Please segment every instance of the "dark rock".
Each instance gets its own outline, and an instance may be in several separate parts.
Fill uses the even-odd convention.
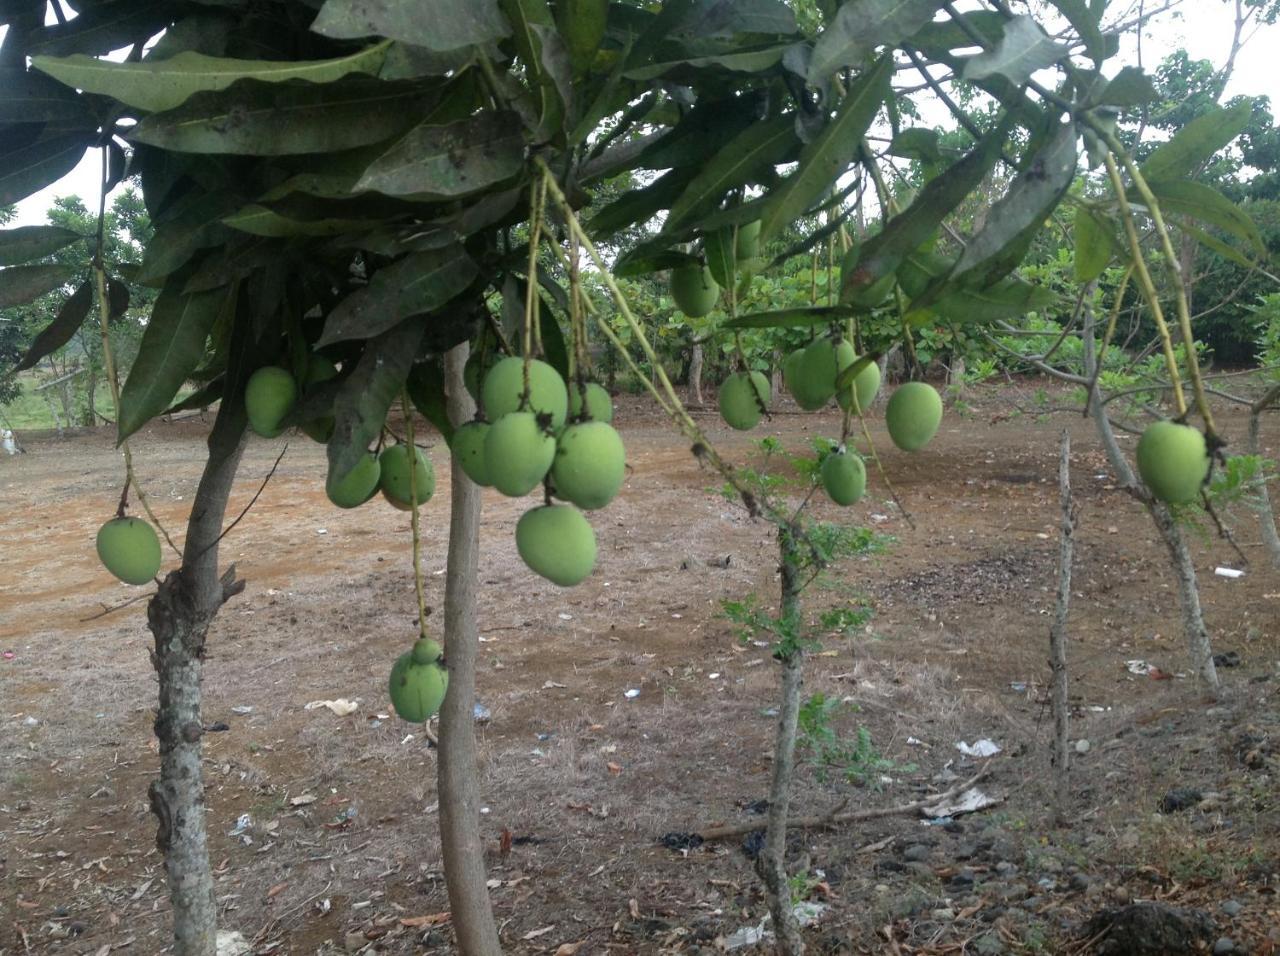
[[[1175,788],[1167,793],[1160,801],[1159,810],[1162,814],[1168,814],[1186,810],[1200,803],[1203,798],[1201,791],[1190,788]]]
[[[1215,943],[1212,951],[1215,956],[1224,956],[1237,952],[1234,941],[1228,937],[1220,937]]]
[[[764,848],[766,841],[766,832],[763,830],[756,830],[746,836],[743,840],[741,845],[744,853],[751,859],[757,859]]]
[[[1234,651],[1228,651],[1220,653],[1213,654],[1213,662],[1216,667],[1232,668],[1240,666],[1241,662],[1241,658],[1238,652]]]
[[[1230,918],[1235,918],[1244,908],[1243,904],[1235,900],[1229,900],[1224,902],[1220,905],[1220,909]]]
[[[1086,938],[1101,937],[1096,950],[1099,956],[1190,956],[1211,940],[1215,927],[1214,921],[1204,911],[1178,908],[1156,902],[1142,902],[1097,912],[1085,926],[1083,934]]]
[[[700,834],[675,831],[664,834],[660,839],[660,843],[669,849],[676,851],[690,850],[701,846],[704,841]]]
[[[1069,882],[1069,888],[1074,891],[1078,892],[1082,892],[1088,889],[1092,881],[1089,876],[1083,873],[1078,872],[1071,875]]]
[[[978,850],[976,843],[966,841],[961,843],[953,850],[951,855],[958,861],[966,861],[971,859],[977,854]]]
[[[951,886],[960,889],[964,889],[973,886],[976,880],[976,875],[974,870],[969,867],[963,867],[952,876],[950,882]]]
[[[932,879],[935,875],[931,866],[927,863],[916,861],[905,863],[904,870],[922,879]]]
[[[1030,891],[1028,887],[1025,883],[1018,882],[999,888],[996,892],[997,897],[1002,900],[1008,902],[1013,902],[1024,899],[1029,895]]]
[[[928,860],[932,854],[932,848],[922,844],[915,844],[907,847],[902,854],[903,860],[909,862],[923,862]]]
[[[900,861],[888,858],[877,861],[874,867],[875,872],[878,874],[901,872],[905,870],[905,865]]]
[[[985,923],[991,923],[995,921],[1005,914],[1006,908],[999,906],[993,906],[982,910],[977,914],[979,919]]]
[[[996,873],[1002,878],[1010,878],[1018,872],[1018,867],[1013,863],[1006,861],[1001,861],[996,864],[995,869]]]

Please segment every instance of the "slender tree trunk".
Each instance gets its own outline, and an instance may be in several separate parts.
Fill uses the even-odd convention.
[[[1277,527],[1267,482],[1260,482],[1258,508],[1262,539],[1274,565],[1280,569],[1280,536],[1277,532]],[[1280,385],[1271,390],[1251,408],[1248,430],[1248,453],[1254,456],[1260,456],[1260,429],[1261,413],[1280,396]]]
[[[479,825],[480,796],[478,783],[474,712],[476,663],[478,652],[476,584],[478,563],[481,491],[454,462],[451,468],[451,518],[446,578],[444,640],[449,677],[448,691],[440,712],[438,783],[441,840],[445,875],[458,951],[465,956],[491,956],[502,953],[489,896]],[[465,342],[445,354],[445,386],[449,419],[456,427],[472,419],[476,407],[464,384],[463,372],[470,348]]]
[[[774,349],[772,353],[772,365],[770,378],[771,392],[770,413],[777,410],[784,387],[782,368],[783,355],[780,349]]]
[[[701,408],[705,405],[702,394],[703,354],[703,348],[701,344],[694,344],[691,349],[688,379],[688,390],[690,398],[690,403],[693,407]]]
[[[1216,694],[1220,686],[1212,656],[1212,650],[1199,599],[1195,568],[1179,526],[1167,506],[1153,499],[1142,489],[1132,468],[1120,448],[1104,408],[1096,393],[1087,396],[1088,408],[1111,466],[1121,486],[1139,495],[1146,506],[1168,550],[1178,583],[1184,630],[1190,655],[1200,679]],[[1085,378],[1093,379],[1097,364],[1093,309],[1090,304],[1091,292],[1086,292],[1082,329]]]
[[[181,568],[169,573],[148,606],[148,620],[156,648],[151,658],[159,679],[159,705],[153,727],[160,747],[161,774],[149,789],[151,809],[158,821],[156,844],[164,858],[173,913],[174,953],[178,956],[214,956],[216,944],[216,912],[213,883],[207,849],[206,814],[201,762],[201,675],[207,629],[222,605],[245,587],[236,578],[234,564],[219,576],[217,542],[245,438],[243,409],[226,402],[209,438],[210,453],[192,505]]]
[[[802,681],[803,651],[796,639],[784,640],[783,671],[777,733],[775,742],[765,846],[759,858],[760,874],[764,883],[776,939],[777,951],[788,956],[802,954],[805,948],[798,924],[793,913],[785,860],[791,782],[793,771]],[[800,602],[796,544],[790,528],[779,528],[781,566],[781,619],[798,623]]]
[[[1069,794],[1069,752],[1068,675],[1066,646],[1071,587],[1075,520],[1072,505],[1069,473],[1070,451],[1070,434],[1064,428],[1061,440],[1059,471],[1059,486],[1062,515],[1057,596],[1054,621],[1050,631],[1050,662],[1052,678],[1052,704],[1054,720],[1054,739],[1053,758],[1055,779],[1054,800],[1055,824],[1064,825]]]

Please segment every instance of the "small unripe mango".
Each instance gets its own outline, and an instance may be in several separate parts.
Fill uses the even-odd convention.
[[[586,518],[576,508],[566,505],[551,505],[535,508],[525,513],[517,523],[516,538],[518,552],[528,567],[541,576],[563,587],[577,585],[593,571],[596,558],[596,542],[594,532]]]
[[[738,430],[750,430],[759,423],[771,399],[771,388],[768,380],[760,371],[733,373],[721,385],[718,397],[719,410],[723,420],[731,427]]]
[[[552,429],[557,430],[563,426],[568,410],[568,394],[564,381],[556,370],[545,362],[533,358],[529,363],[529,397],[527,406],[521,409],[521,399],[525,389],[524,359],[513,356],[502,359],[491,368],[485,377],[482,392],[485,415],[495,424],[501,417],[509,413],[522,410],[550,416]]]
[[[568,426],[558,440],[556,456],[552,469],[552,478],[557,496],[586,510],[603,508],[617,495],[625,477],[625,449],[619,434],[607,423],[590,421]]]
[[[891,438],[896,446],[904,451],[914,451],[920,449],[934,437],[940,424],[943,413],[942,399],[932,386],[922,382],[908,382],[898,388],[890,398],[885,411],[886,425]]]
[[[611,397],[606,389],[597,383],[586,383],[586,418],[595,421],[611,423],[613,416],[613,407]],[[569,419],[577,419],[582,416],[583,402],[582,391],[576,383],[569,386]]]
[[[147,521],[132,517],[118,517],[105,523],[99,530],[96,540],[97,553],[102,563],[115,577],[128,584],[139,585],[150,583],[155,577],[160,569],[162,554],[157,535]]]
[[[671,273],[670,286],[671,295],[677,307],[688,317],[695,318],[704,316],[711,312],[719,298],[720,288],[707,267],[700,265],[690,265],[673,269]]]
[[[523,496],[535,488],[547,474],[555,458],[556,440],[542,429],[532,412],[512,412],[492,423],[485,440],[485,468],[492,485],[502,494],[513,497]]]
[[[417,464],[411,468],[408,445],[397,444],[385,448],[379,457],[380,473],[379,485],[386,500],[400,510],[409,511],[412,507],[413,494],[416,490],[417,504],[422,505],[429,501],[435,491],[435,473],[431,461],[421,449],[415,447],[412,460]],[[411,470],[413,477],[416,487],[411,487]]]
[[[863,497],[866,486],[866,474],[865,465],[860,456],[841,450],[830,454],[824,459],[821,471],[821,477],[824,489],[832,500],[839,505],[848,506],[854,504]]]
[[[1143,433],[1137,446],[1136,457],[1140,476],[1156,498],[1169,504],[1184,504],[1196,500],[1209,471],[1210,461],[1204,436],[1196,429],[1190,426],[1169,421],[1159,421],[1149,426]]]
[[[759,254],[759,238],[761,230],[761,220],[756,220],[738,226],[736,242],[736,255],[739,260],[746,260],[755,259]]]
[[[378,489],[381,471],[379,459],[371,453],[366,453],[348,473],[340,478],[335,476],[331,467],[326,484],[326,493],[332,503],[341,508],[349,509],[358,507],[372,498]]]
[[[255,433],[266,438],[273,438],[282,433],[281,423],[291,410],[296,400],[298,392],[296,383],[292,375],[286,370],[277,366],[267,366],[258,369],[250,376],[245,393],[245,404],[250,426]]]
[[[399,657],[392,668],[388,686],[390,699],[398,716],[408,722],[423,723],[436,713],[443,702],[448,687],[448,670],[438,661],[439,653],[428,660],[430,648],[418,649],[425,642],[420,640],[411,651],[406,652]],[[424,641],[438,651],[439,646],[432,641]]]
[[[491,483],[489,477],[485,457],[485,442],[491,426],[488,422],[476,420],[464,424],[455,430],[451,442],[451,450],[455,461],[475,484],[488,487]]]

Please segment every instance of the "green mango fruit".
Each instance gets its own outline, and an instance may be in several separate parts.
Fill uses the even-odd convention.
[[[671,271],[670,292],[678,308],[687,316],[691,318],[703,317],[713,310],[719,298],[720,288],[707,267],[696,265],[677,267]]]
[[[761,220],[755,220],[738,226],[736,242],[736,256],[739,261],[758,258],[759,253],[759,238],[761,230]]]
[[[609,393],[602,385],[592,382],[586,384],[586,418],[590,420],[611,423],[613,416],[613,404]],[[569,420],[575,420],[583,416],[583,400],[581,390],[577,384],[570,384],[569,389]]]
[[[379,457],[380,473],[379,484],[385,499],[397,509],[405,511],[411,510],[413,493],[416,489],[418,505],[424,505],[429,501],[435,491],[435,473],[431,461],[420,448],[414,448],[413,460],[417,465],[412,466],[407,444],[397,444],[385,448]],[[411,471],[413,480],[417,489],[411,488]]]
[[[527,407],[521,408],[521,399],[525,389],[524,359],[517,357],[507,357],[496,363],[485,377],[482,391],[485,416],[495,423],[506,414],[523,410],[549,416],[551,430],[558,430],[563,426],[568,412],[568,390],[559,373],[550,364],[533,358],[529,363],[529,398]]]
[[[492,485],[487,468],[485,454],[485,442],[491,427],[489,423],[481,420],[476,420],[464,424],[455,430],[452,438],[451,449],[454,459],[471,481],[480,486],[488,486]]]
[[[162,558],[161,547],[156,533],[149,523],[142,519],[131,517],[117,517],[103,524],[97,533],[96,546],[98,555],[103,565],[119,580],[132,585],[143,585],[152,582],[160,569]]]
[[[609,4],[608,0],[558,0],[556,12],[557,31],[563,39],[568,50],[575,73],[579,74],[585,73],[593,62],[605,36]]]
[[[541,576],[563,587],[576,585],[590,575],[596,560],[596,542],[593,529],[581,512],[569,505],[550,505],[535,508],[525,513],[517,523],[516,538],[518,552],[528,567]]]
[[[719,389],[718,402],[721,417],[729,426],[737,430],[750,430],[759,423],[771,399],[771,390],[769,381],[764,374],[758,371],[735,373],[726,378]]]
[[[865,414],[873,403],[881,383],[881,375],[879,367],[875,362],[870,362],[855,377],[849,388],[837,392],[837,402],[843,410],[859,411]],[[841,349],[839,355],[840,368],[841,374],[859,358],[850,344],[846,355]],[[856,395],[856,407],[853,406]],[[842,345],[849,345],[843,341]]]
[[[266,438],[275,438],[284,431],[281,423],[292,409],[298,394],[297,385],[292,375],[286,370],[277,366],[268,366],[257,369],[250,377],[245,390],[245,404],[250,426],[255,433]]]
[[[391,671],[388,688],[391,702],[398,716],[408,722],[423,723],[437,713],[446,695],[448,684],[448,671],[440,662],[438,653],[431,657],[432,645],[437,652],[439,645],[425,639],[417,642],[413,650],[403,653],[396,661]],[[423,644],[431,646],[420,649]]]
[[[556,451],[556,440],[541,427],[535,415],[530,412],[513,412],[503,416],[491,424],[485,440],[485,469],[493,487],[503,494],[512,497],[520,497],[532,491],[544,478],[552,466]]]
[[[897,447],[906,451],[915,451],[927,444],[937,432],[943,415],[943,407],[941,397],[933,387],[923,382],[908,382],[898,388],[890,398],[885,411],[886,425],[891,438]]]
[[[1197,499],[1211,466],[1204,435],[1193,427],[1169,421],[1159,421],[1149,426],[1143,433],[1137,446],[1136,457],[1140,476],[1155,497],[1169,504],[1185,504]]]
[[[867,479],[865,465],[860,456],[842,450],[831,453],[824,459],[820,474],[823,486],[831,500],[840,505],[847,506],[854,504],[862,498],[865,491]]]
[[[587,510],[601,509],[617,495],[625,477],[625,449],[619,434],[607,422],[590,421],[568,426],[558,439],[556,454],[551,474],[557,496]]]
[[[372,498],[378,490],[381,472],[380,460],[371,453],[366,453],[349,473],[339,479],[330,470],[326,483],[326,493],[332,503],[341,508],[350,509],[358,507]]]

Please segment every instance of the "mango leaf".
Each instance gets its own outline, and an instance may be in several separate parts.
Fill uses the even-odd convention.
[[[1034,18],[1028,15],[1020,15],[1006,22],[1001,40],[994,50],[985,52],[969,58],[962,71],[962,79],[974,81],[997,75],[1003,76],[1010,82],[1018,86],[1024,85],[1034,73],[1053,65],[1070,52],[1047,35]]]
[[[729,53],[686,57],[643,66],[627,70],[624,75],[628,79],[644,82],[685,69],[694,71],[716,66],[729,72],[753,74],[769,70],[781,62],[787,50],[791,48],[792,44],[773,45],[762,48]]]
[[[736,259],[736,230],[731,226],[705,232],[703,239],[703,250],[707,266],[715,282],[723,289],[731,288],[735,280],[737,268]]]
[[[1084,42],[1087,54],[1099,66],[1108,56],[1108,50],[1100,28],[1100,17],[1091,11],[1085,0],[1049,0],[1068,21]]]
[[[190,193],[174,208],[172,215],[164,218],[157,226],[152,241],[147,244],[142,265],[135,280],[150,285],[159,285],[163,279],[183,266],[201,249],[220,244],[234,234],[220,222],[221,218],[235,211],[240,204],[237,197],[220,191],[202,194]]]
[[[821,87],[834,72],[848,66],[862,66],[880,45],[893,47],[932,21],[936,11],[943,6],[943,0],[848,0],[840,8],[835,17],[816,40],[809,66],[807,79],[810,86]]]
[[[27,122],[43,122],[62,127],[81,127],[89,129],[97,125],[86,101],[73,90],[45,76],[17,68],[0,68],[0,124]]]
[[[129,134],[131,140],[179,152],[215,154],[288,155],[341,151],[379,142],[405,130],[433,96],[420,84],[383,82],[355,74],[321,86],[296,80],[277,84],[242,79],[224,91],[195,94],[176,109],[144,117]]]
[[[673,232],[679,230],[699,214],[714,209],[730,190],[744,185],[765,168],[786,160],[797,143],[793,114],[785,113],[752,125],[738,135],[705,163],[672,206],[663,232]]]
[[[1190,175],[1238,136],[1247,127],[1252,111],[1252,101],[1245,99],[1230,108],[1217,107],[1193,119],[1184,126],[1167,142],[1156,148],[1141,165],[1142,174],[1146,179],[1171,181]]]
[[[58,263],[23,265],[0,269],[0,309],[25,304],[41,296],[58,288],[71,278],[75,271],[72,266]]]
[[[1102,219],[1097,213],[1085,206],[1079,206],[1076,211],[1074,222],[1075,251],[1074,256],[1075,277],[1078,283],[1087,283],[1099,277],[1104,271],[1116,253],[1117,243],[1109,222]]]
[[[939,134],[937,129],[924,127],[912,127],[901,131],[893,137],[888,152],[892,155],[915,160],[928,164],[939,163],[943,157],[939,146]]]
[[[771,191],[761,218],[761,242],[767,242],[796,220],[815,202],[832,189],[857,154],[863,138],[891,89],[890,82],[893,72],[892,58],[886,55],[873,68],[863,72],[849,90],[831,122],[802,149],[796,171]]]
[[[376,74],[382,80],[405,80],[428,76],[446,76],[461,71],[471,65],[480,51],[475,47],[463,47],[446,51],[435,51],[416,45],[393,41],[387,50],[382,65]],[[491,54],[490,59],[498,59],[497,54]]]
[[[1250,244],[1260,257],[1267,257],[1267,246],[1255,222],[1246,212],[1213,187],[1190,180],[1150,181],[1148,185],[1165,214],[1184,216],[1216,227]],[[1135,188],[1126,191],[1130,202],[1141,206],[1144,202]]]
[[[1246,256],[1234,247],[1211,234],[1188,223],[1184,222],[1179,224],[1179,228],[1198,243],[1212,250],[1218,254],[1250,270],[1257,268],[1259,263]]]
[[[391,195],[427,194],[450,197],[466,195],[515,176],[523,165],[524,143],[521,124],[516,114],[508,112],[486,113],[445,125],[420,125],[411,130],[369,166],[355,186],[356,190],[374,190]]]
[[[1122,108],[1133,107],[1155,102],[1159,96],[1150,77],[1140,67],[1126,66],[1097,93],[1090,97],[1089,103],[1093,106],[1112,106]]]
[[[926,24],[910,38],[911,44],[935,59],[943,59],[953,50],[971,47],[975,44],[958,21],[962,21],[964,25],[984,38],[988,46],[995,46],[1001,39],[1006,21],[1001,14],[993,10],[972,10],[941,21],[936,20]]]
[[[814,307],[800,307],[762,312],[739,316],[721,323],[720,328],[731,330],[736,329],[806,327],[829,324],[834,321],[846,319],[858,313],[859,309],[849,306],[816,306]]]
[[[431,0],[408,4],[395,0],[326,0],[310,29],[326,36],[345,39],[373,36],[388,37],[435,51],[445,51],[502,39],[510,34],[511,28],[499,8],[497,0]]]
[[[454,429],[448,415],[444,376],[441,359],[437,358],[430,361],[415,364],[410,371],[406,385],[406,389],[412,402],[419,412],[439,430],[447,443],[451,445]]]
[[[637,168],[662,169],[699,164],[712,152],[717,150],[755,122],[757,100],[732,96],[700,102],[680,119],[668,132],[641,152],[636,161]]]
[[[72,19],[45,27],[28,52],[34,54],[59,55],[76,53],[102,55],[150,38],[164,29],[171,21],[175,5],[157,0],[104,0],[90,4],[82,4],[79,14]]]
[[[205,357],[207,339],[229,294],[225,288],[186,296],[181,291],[186,279],[179,275],[172,278],[156,299],[135,360],[121,393],[117,442],[124,440],[169,406],[182,386]]]
[[[415,316],[400,323],[368,342],[354,370],[338,387],[334,401],[335,429],[328,445],[329,472],[336,481],[345,478],[368,451],[370,444],[379,436],[392,403],[401,393],[423,337],[426,323]]]
[[[57,181],[74,169],[92,141],[92,134],[73,132],[41,137],[33,142],[10,148],[0,147],[0,207],[15,203]]]
[[[516,51],[524,65],[527,81],[537,101],[538,138],[549,138],[553,131],[563,123],[567,109],[567,91],[559,88],[544,63],[544,47],[553,35],[562,50],[564,67],[560,72],[566,76],[572,73],[568,66],[568,55],[555,30],[554,19],[546,0],[498,0],[499,7],[511,25]]]
[[[218,375],[185,398],[171,405],[161,414],[166,416],[189,410],[206,408],[212,405],[222,398],[225,385],[225,379],[223,375]]]
[[[992,323],[998,320],[1016,318],[1051,305],[1057,298],[1051,290],[1031,284],[1019,279],[1008,278],[986,289],[976,290],[959,289],[945,294],[929,306],[932,312],[958,324]],[[913,324],[921,325],[929,321],[928,312],[916,312],[913,306],[907,317]]]
[[[304,220],[285,217],[262,205],[250,204],[221,220],[223,224],[238,231],[269,238],[283,238],[295,236],[333,236],[355,231],[373,229],[380,221],[341,219],[336,218],[313,220]]]
[[[399,324],[407,317],[437,309],[466,289],[478,272],[478,267],[459,243],[447,248],[411,254],[375,273],[369,285],[347,296],[329,313],[317,347],[323,347],[334,342],[357,338],[371,338]]]
[[[1049,140],[1034,156],[1027,170],[1017,176],[1006,193],[992,208],[981,231],[969,241],[957,261],[951,281],[968,285],[987,286],[1008,273],[1022,260],[1033,238],[1066,192],[1075,176],[1078,156],[1077,134],[1073,123],[1061,123]]]
[[[1004,145],[1009,126],[1007,119],[981,139],[970,152],[925,185],[908,208],[888,221],[883,230],[864,242],[857,263],[842,274],[841,301],[854,301],[860,293],[874,286],[884,277],[896,271],[904,259],[933,236],[942,220],[958,207],[994,166]]]
[[[70,341],[86,319],[94,300],[93,285],[87,281],[65,300],[53,321],[38,334],[22,359],[12,371],[16,373],[32,368],[44,357],[56,351]]]
[[[664,209],[668,208],[683,192],[697,171],[697,167],[687,166],[674,168],[645,187],[627,192],[595,213],[588,222],[588,226],[593,235],[601,237],[611,236],[623,229],[638,223],[646,223]]]
[[[0,267],[20,264],[44,257],[83,238],[79,233],[57,226],[25,226],[0,231]]]
[[[672,249],[662,249],[653,253],[643,247],[619,258],[615,264],[612,273],[615,277],[635,277],[697,263],[697,258],[691,254]]]
[[[744,34],[793,34],[798,30],[795,15],[787,5],[779,0],[735,0],[728,2],[721,0],[698,0],[672,28],[672,34],[687,35],[701,39],[714,38],[730,38]]]
[[[161,112],[175,108],[197,93],[222,91],[243,78],[266,83],[277,83],[293,80],[322,84],[331,82],[352,73],[377,74],[382,64],[389,42],[381,42],[343,58],[308,61],[279,61],[215,58],[192,52],[183,52],[169,59],[124,63],[97,59],[80,54],[61,58],[37,56],[32,59],[32,66],[67,85],[87,92],[108,96],[124,105],[151,112]]]

